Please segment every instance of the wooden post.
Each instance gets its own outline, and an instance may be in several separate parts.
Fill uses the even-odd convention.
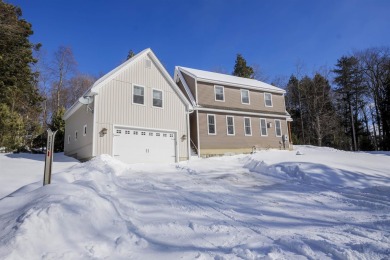
[[[43,185],[46,185],[51,183],[51,176],[53,160],[54,147],[54,143],[55,137],[57,131],[54,131],[54,132],[50,129],[48,129],[47,132],[47,144],[45,157],[45,161],[44,176]]]

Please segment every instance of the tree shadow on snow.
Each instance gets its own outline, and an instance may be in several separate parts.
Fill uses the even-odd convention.
[[[45,160],[45,154],[40,154],[22,153],[11,153],[5,155],[9,158],[18,159],[26,159],[44,162]],[[78,162],[74,158],[66,156],[62,152],[60,153],[54,153],[53,157],[53,161],[56,162]]]

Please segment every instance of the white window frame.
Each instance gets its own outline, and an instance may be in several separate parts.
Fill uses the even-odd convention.
[[[241,104],[250,105],[250,91],[246,89],[242,89],[240,90],[241,96]],[[243,92],[247,92],[248,94],[248,103],[244,103],[243,100]]]
[[[68,142],[66,143],[70,144],[70,141],[71,137],[72,136],[68,135],[68,141],[67,139]]]
[[[132,104],[137,105],[145,106],[146,102],[145,98],[146,96],[146,90],[145,86],[144,86],[137,84],[133,84],[132,89],[132,94],[131,101],[132,99]],[[135,90],[134,92],[135,87],[139,87],[143,88],[144,93],[143,98],[144,98],[143,100],[143,104],[137,103],[134,102],[134,98]]]
[[[215,101],[220,102],[225,102],[225,99],[224,86],[216,85],[214,85],[214,95]],[[223,100],[217,100],[217,96],[216,89],[218,88],[222,88]]]
[[[264,93],[264,103],[266,107],[273,107],[273,105],[272,94],[270,93]],[[267,105],[266,100],[266,95],[270,95],[270,97],[271,105]]]
[[[234,116],[231,116],[227,115],[226,118],[226,123],[227,135],[230,136],[234,136],[235,134],[235,127],[234,120]],[[229,134],[229,129],[228,118],[230,117],[232,118],[233,134]]]
[[[244,132],[245,136],[252,136],[251,120],[251,118],[249,117],[244,117]],[[246,132],[246,128],[245,119],[249,119],[249,124],[250,134],[247,134]]]
[[[207,125],[208,135],[215,135],[217,134],[216,123],[216,115],[214,114],[207,114]],[[209,122],[209,116],[213,116],[214,118],[214,133],[210,133]]]
[[[275,123],[275,133],[276,137],[282,137],[282,129],[281,120],[277,119],[276,118],[274,123]],[[279,136],[277,133],[277,124],[276,122],[279,122],[280,134]]]
[[[88,124],[84,125],[83,130],[83,136],[86,136],[87,134],[87,125]]]
[[[162,90],[153,88],[152,91],[152,107],[155,108],[163,109],[164,107],[164,92]],[[162,92],[161,93],[161,97],[162,105],[161,107],[157,106],[154,106],[153,100],[154,102],[154,95],[153,97],[154,91]]]
[[[268,136],[268,129],[267,120],[264,118],[260,118],[260,132],[261,136]],[[262,131],[263,127],[262,129],[262,122],[264,119],[265,125],[266,134],[264,135]]]
[[[75,141],[79,140],[78,139],[78,131],[76,129],[75,134]]]

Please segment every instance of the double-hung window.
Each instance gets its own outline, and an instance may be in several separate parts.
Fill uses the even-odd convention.
[[[227,135],[235,135],[234,122],[234,117],[232,116],[226,116],[227,131]]]
[[[225,101],[224,96],[224,87],[222,86],[214,86],[215,96],[215,101]]]
[[[211,135],[215,135],[216,133],[216,128],[215,115],[207,115],[208,130],[208,134]]]
[[[270,107],[274,106],[272,104],[272,94],[270,93],[264,93],[265,106]]]
[[[251,128],[251,119],[248,117],[244,117],[244,126],[245,134],[246,136],[250,136],[252,135]]]
[[[267,130],[267,124],[266,119],[262,118],[260,120],[260,124],[261,136],[266,136],[268,135]]]
[[[153,93],[153,106],[156,107],[162,108],[163,106],[163,92],[159,90],[155,90],[154,88]]]
[[[275,132],[277,137],[281,137],[282,135],[281,125],[281,121],[277,119],[275,119]]]
[[[144,87],[135,85],[133,87],[133,103],[138,104],[144,105]]]
[[[244,104],[250,104],[249,91],[250,90],[241,89],[241,103]]]

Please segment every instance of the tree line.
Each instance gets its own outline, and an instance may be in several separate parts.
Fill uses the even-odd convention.
[[[50,55],[43,50],[42,45],[30,42],[29,38],[33,33],[31,24],[22,18],[22,12],[20,8],[0,0],[0,150],[12,151],[19,149],[45,146],[45,130],[49,127],[54,130],[58,130],[56,141],[57,152],[63,150],[64,126],[63,116],[66,108],[70,107],[95,81],[95,77],[79,73],[77,69],[77,63],[70,47],[60,46],[55,52]]]
[[[361,51],[357,51],[350,55],[339,58],[331,71],[325,72],[317,72],[311,77],[306,75],[300,78],[295,75],[291,76],[286,86],[286,108],[294,120],[292,124],[293,132],[293,143],[298,144],[311,144],[321,146],[328,146],[346,150],[390,150],[390,49],[384,48],[371,48]]]
[[[292,140],[294,144],[307,144],[333,147],[346,150],[390,150],[390,52],[388,48],[372,48],[355,52],[351,55],[343,56],[337,61],[332,69],[318,71],[311,75],[293,74],[285,84],[282,80],[275,80],[273,84],[286,89],[286,108],[293,118],[292,127]],[[56,151],[62,151],[64,143],[64,122],[62,118],[65,112],[95,81],[96,77],[81,73],[77,69],[77,63],[71,48],[67,46],[61,46],[53,53],[48,53],[43,50],[41,45],[30,42],[29,38],[33,33],[31,24],[22,18],[22,9],[0,0],[0,149],[10,151],[22,148],[44,147],[46,141],[45,137],[46,129],[58,130],[56,146]],[[242,55],[238,54],[232,74],[237,76],[268,81],[259,65],[248,66]],[[134,52],[130,49],[127,60],[134,56]]]

